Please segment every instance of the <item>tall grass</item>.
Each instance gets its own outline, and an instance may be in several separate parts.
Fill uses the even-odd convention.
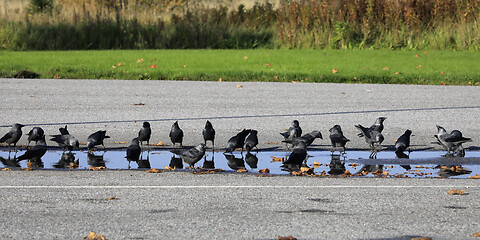
[[[247,7],[241,4],[237,6],[214,5],[211,1],[191,0],[55,0],[53,7],[41,12],[32,12],[29,5],[17,15],[0,13],[0,46],[5,49],[16,50],[101,49],[149,49],[153,48],[168,49],[177,48],[188,49],[211,48],[219,49],[270,48],[368,49],[372,48],[393,49],[436,49],[477,50],[480,45],[480,0],[282,0],[275,3],[265,2],[258,2]]]

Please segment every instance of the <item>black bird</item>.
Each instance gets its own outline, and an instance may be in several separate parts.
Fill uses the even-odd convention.
[[[255,149],[258,143],[258,138],[257,133],[259,132],[255,130],[251,130],[248,136],[246,137],[245,142],[245,148],[249,153],[254,147]],[[258,147],[257,150],[258,152]]]
[[[412,134],[412,131],[410,130],[406,130],[405,133],[398,138],[395,145],[395,152],[397,157],[400,158],[409,158],[409,155],[406,155],[404,152],[407,148],[409,153],[412,151],[409,149],[410,145],[410,138]]]
[[[316,138],[318,138],[323,139],[322,135],[320,131],[315,130],[311,132],[306,134],[305,134],[298,138],[288,139],[281,142],[283,142],[292,144],[293,146],[297,146],[299,142],[303,142],[307,145],[305,146],[310,146]]]
[[[237,148],[243,148],[243,147],[245,143],[245,139],[250,132],[252,130],[248,129],[249,130],[244,129],[236,135],[232,137],[228,140],[227,147],[225,151],[230,153],[234,151]]]
[[[28,135],[28,141],[27,148],[32,140],[36,142],[42,138],[43,136],[44,138],[44,130],[40,127],[35,127],[31,129],[29,133],[25,134]]]
[[[104,149],[106,149],[103,142],[105,138],[110,138],[110,136],[106,136],[106,131],[102,131],[100,130],[90,135],[87,139],[87,147],[89,151],[97,145],[102,145]]]
[[[9,132],[5,134],[1,139],[0,137],[0,143],[6,142],[9,146],[13,143],[15,151],[16,149],[16,145],[22,135],[22,130],[20,129],[26,125],[24,125],[16,123],[12,125],[12,127]]]
[[[171,140],[175,147],[176,142],[177,143],[179,143],[182,148],[183,146],[182,141],[183,143],[183,139],[184,133],[183,135],[183,130],[179,128],[178,121],[177,121],[172,125],[171,130],[169,136]]]
[[[459,130],[453,130],[449,135],[447,132],[444,128],[438,125],[437,126],[437,134],[433,135],[437,138],[437,143],[443,146],[448,151],[447,154],[449,154],[453,151],[454,152],[459,153],[462,155],[464,154],[464,150],[462,145],[463,143],[472,141],[471,138],[465,138]]]
[[[66,124],[64,128],[60,127],[59,130],[61,135],[69,135],[69,132],[67,128],[67,126]]]
[[[67,131],[67,126],[66,124],[64,128],[60,127],[59,129],[60,135],[50,135],[52,138],[49,140],[56,142],[64,151],[69,150],[70,152],[75,148],[79,149],[79,143],[77,139],[74,136],[70,135],[68,129]]]
[[[304,161],[307,157],[307,152],[306,150],[307,146],[305,142],[301,141],[294,147],[294,148],[292,152],[289,156],[287,160],[283,162],[283,167],[295,165],[296,166],[300,166]]]
[[[376,131],[380,133],[383,131],[384,127],[383,123],[386,118],[387,117],[378,117],[375,122],[369,129],[372,131]],[[363,132],[358,134],[359,137],[364,137]]]
[[[141,152],[140,143],[139,139],[137,138],[133,138],[130,145],[127,149],[126,152],[126,157],[128,161],[133,161],[137,162],[139,160]]]
[[[139,141],[141,145],[143,141],[146,141],[148,146],[151,135],[151,131],[150,124],[149,122],[143,122],[142,128],[140,130],[138,134],[138,141]]]
[[[210,121],[207,120],[205,126],[205,127],[202,132],[205,144],[206,146],[207,141],[211,141],[212,142],[212,146],[214,147],[215,131]]]
[[[292,125],[286,132],[280,133],[283,137],[284,135],[285,140],[287,139],[291,139],[301,137],[302,135],[302,130],[300,126],[299,125],[299,121],[297,120],[293,120]]]
[[[174,157],[176,156],[174,154],[171,158],[171,160],[169,164],[169,167],[173,169],[183,169],[183,163],[182,158],[178,157]]]
[[[362,135],[365,139],[365,141],[369,144],[372,151],[370,157],[370,158],[375,157],[378,151],[378,149],[376,149],[375,144],[379,145],[383,142],[384,138],[382,134],[378,131],[375,130],[371,128],[366,128],[359,124],[354,126],[361,131],[361,135],[360,133],[359,136]]]
[[[330,138],[333,149],[331,150],[334,151],[336,147],[337,148],[343,148],[343,152],[345,152],[345,144],[351,140],[348,139],[344,136],[340,126],[339,125],[335,125],[329,130],[330,132]]]
[[[18,161],[35,158],[39,159],[44,156],[47,150],[47,145],[45,141],[45,135],[43,135],[37,142],[37,143],[33,148],[28,150],[22,155],[15,159]]]
[[[175,149],[170,151],[182,158],[185,163],[189,164],[190,167],[192,167],[193,171],[197,172],[196,171],[194,167],[195,163],[202,159],[205,154],[206,145],[203,143],[201,143],[195,147],[188,149],[182,150],[184,149]]]

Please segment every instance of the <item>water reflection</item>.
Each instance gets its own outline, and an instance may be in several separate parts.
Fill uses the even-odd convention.
[[[231,154],[229,154],[225,153],[224,155],[227,160],[227,164],[231,169],[236,171],[240,169],[247,169],[245,168],[245,164],[242,153],[241,155],[240,153],[240,157],[236,157],[233,153]]]
[[[302,166],[313,167],[316,174],[324,173],[329,176],[343,175],[347,170],[354,175],[358,174],[366,177],[380,176],[385,177],[404,176],[411,177],[434,177],[467,178],[476,174],[480,174],[480,152],[468,151],[466,157],[462,158],[441,157],[446,153],[441,151],[433,152],[412,152],[409,158],[398,158],[394,152],[386,151],[379,152],[376,159],[369,159],[370,152],[364,151],[348,151],[346,155],[337,152],[333,154],[329,151],[308,151],[309,157],[299,165],[283,165],[281,158],[288,159],[290,152],[272,151],[274,152],[263,151],[248,153],[233,152],[233,154],[209,151],[198,164],[205,169],[222,169],[233,172],[244,168],[250,173],[256,174],[262,169],[268,168],[271,174],[289,174],[293,171],[300,171]],[[171,167],[173,169],[182,169],[186,166],[181,159],[166,151],[157,151],[143,152],[138,161],[127,161],[125,151],[114,151],[89,153],[80,151],[65,152],[57,151],[49,151],[40,159],[34,159],[30,161],[22,161],[18,162],[13,158],[14,154],[7,151],[0,151],[0,167],[16,169],[24,168],[47,169],[69,169],[73,168],[84,169],[103,166],[109,169],[143,169]],[[375,174],[361,175],[368,172]],[[19,156],[24,151],[19,151]]]
[[[105,152],[100,153],[102,154],[97,155],[96,156],[94,152],[88,152],[87,155],[87,162],[90,166],[95,167],[106,167],[106,165],[104,159]]]

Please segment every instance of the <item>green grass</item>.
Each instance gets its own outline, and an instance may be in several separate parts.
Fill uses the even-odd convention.
[[[103,79],[144,79],[218,81],[221,77],[222,81],[284,81],[369,83],[412,84],[426,84],[437,85],[443,83],[450,85],[477,85],[480,81],[480,54],[476,52],[432,51],[350,50],[346,51],[332,50],[260,50],[116,50],[94,51],[28,51],[24,52],[0,51],[0,77],[12,77],[19,70],[29,70],[39,73],[42,78]],[[338,69],[335,75],[331,69]],[[157,68],[148,68],[155,64]]]

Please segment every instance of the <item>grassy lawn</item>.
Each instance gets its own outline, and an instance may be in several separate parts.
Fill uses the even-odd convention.
[[[30,51],[24,52],[0,51],[0,77],[12,77],[19,70],[29,70],[40,74],[42,78],[105,79],[151,79],[172,80],[239,81],[289,81],[367,83],[420,84],[474,85],[478,85],[480,81],[480,56],[479,52],[455,51],[427,51],[351,50],[347,51],[331,50],[262,50],[116,50],[94,51]]]

